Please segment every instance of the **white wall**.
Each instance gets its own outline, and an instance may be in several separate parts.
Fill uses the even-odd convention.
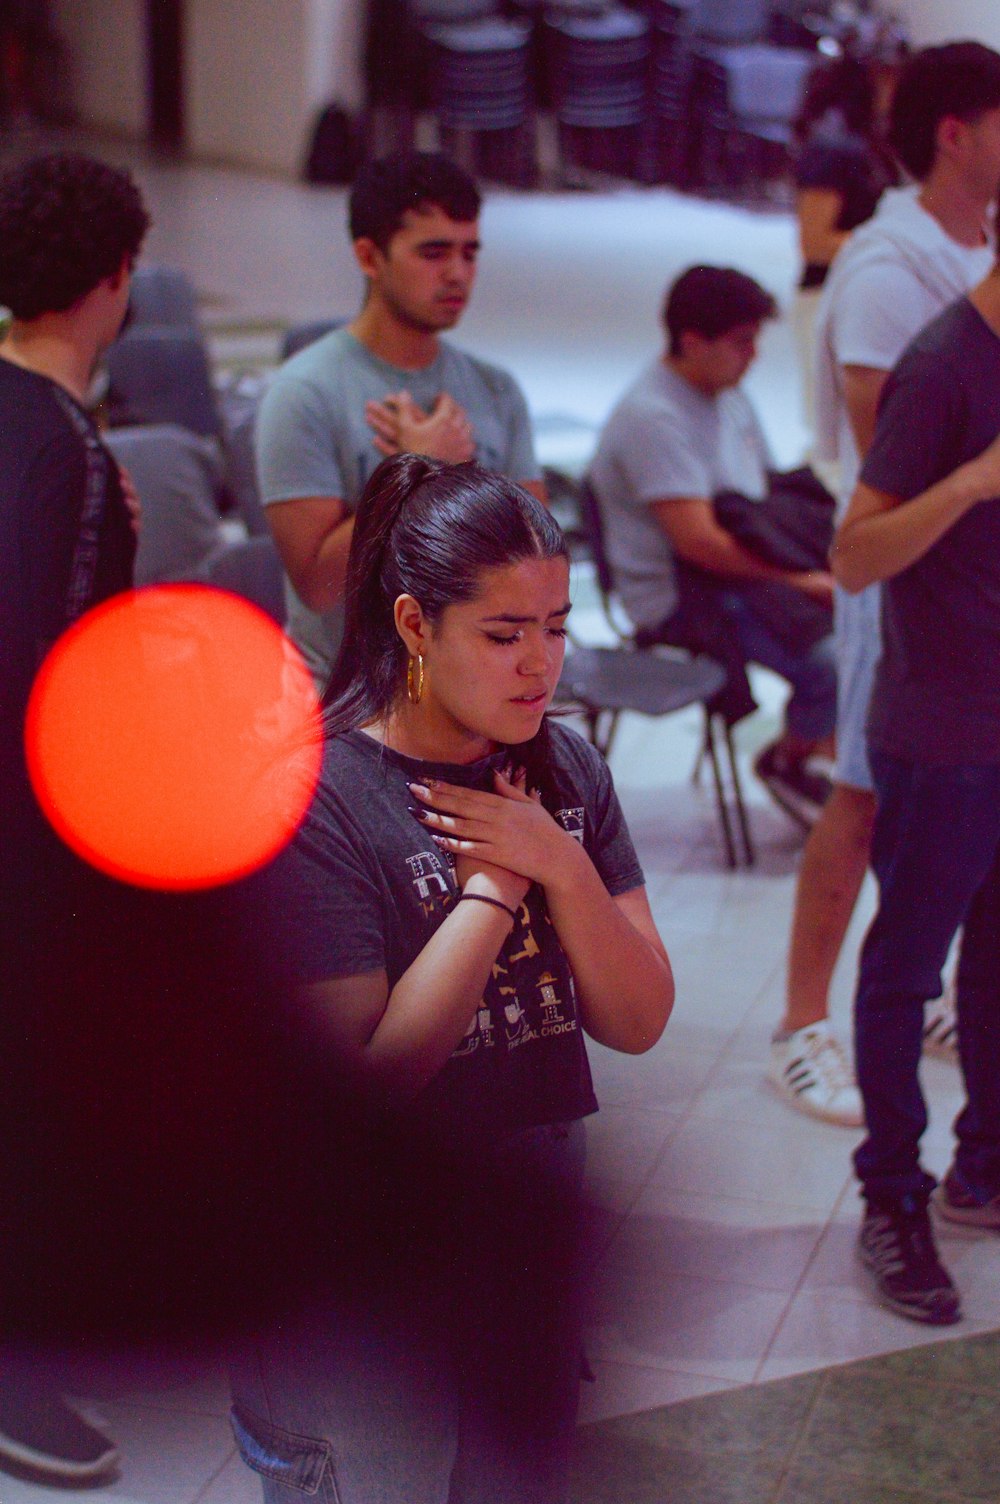
[[[185,36],[185,115],[187,146],[193,156],[250,165],[289,175],[297,175],[317,110],[334,97],[353,107],[361,98],[359,66],[362,10],[358,0],[223,0],[187,0]]]
[[[915,44],[925,45],[960,39],[977,40],[1000,50],[1000,0],[895,0],[895,9],[908,24]]]
[[[144,8],[143,0],[53,0],[52,24],[65,45],[69,72],[67,94],[74,112],[84,124],[133,136],[143,135],[146,127]]]

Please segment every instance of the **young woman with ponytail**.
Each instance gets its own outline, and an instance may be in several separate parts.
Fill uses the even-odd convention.
[[[320,788],[300,833],[266,876],[267,908],[327,1101],[344,1130],[330,1207],[331,1285],[258,1345],[237,1375],[234,1422],[244,1459],[264,1475],[265,1499],[291,1501],[302,1487],[338,1504],[404,1500],[409,1504],[552,1504],[564,1500],[581,1365],[577,1201],[583,1156],[581,1119],[597,1109],[582,1032],[612,1048],[638,1054],[657,1042],[673,1003],[671,968],[651,917],[640,869],[604,762],[588,743],[545,715],[562,667],[570,574],[564,539],[545,509],[517,485],[470,465],[450,466],[406,454],[384,462],[372,477],[359,504],[348,570],[344,643],[325,695],[326,741]]]

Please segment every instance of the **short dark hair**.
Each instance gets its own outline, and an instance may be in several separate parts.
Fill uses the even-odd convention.
[[[349,227],[352,240],[368,237],[384,252],[399,229],[407,212],[434,206],[456,221],[473,221],[479,216],[481,197],[472,179],[464,170],[443,154],[424,152],[399,152],[382,159],[365,163],[352,186],[349,203]]]
[[[31,320],[45,313],[66,311],[137,255],[150,222],[139,190],[129,174],[83,154],[56,153],[30,159],[8,171],[0,181],[0,300],[18,320]]]
[[[806,141],[812,126],[831,110],[840,112],[848,131],[870,140],[875,130],[876,91],[873,68],[867,61],[848,55],[815,66],[808,78],[799,113],[793,125],[795,136],[800,143]]]
[[[902,68],[892,101],[889,124],[889,145],[906,171],[919,182],[926,178],[934,165],[937,148],[937,131],[942,120],[951,117],[971,123],[988,110],[1000,107],[1000,53],[975,41],[961,41],[923,49],[912,55]]]
[[[695,332],[707,339],[714,339],[741,325],[757,324],[776,315],[777,306],[773,297],[751,277],[733,268],[699,265],[683,272],[668,290],[663,310],[663,322],[669,336],[671,356],[680,354],[680,337],[685,332]]]

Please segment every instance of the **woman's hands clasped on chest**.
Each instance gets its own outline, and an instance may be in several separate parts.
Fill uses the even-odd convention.
[[[539,792],[526,790],[523,772],[510,779],[498,771],[494,775],[495,792],[471,789],[435,780],[425,784],[410,784],[410,791],[419,802],[418,817],[439,844],[455,856],[457,877],[461,886],[485,864],[514,873],[544,888],[556,881],[565,868],[570,849],[578,853],[579,845],[542,805]]]

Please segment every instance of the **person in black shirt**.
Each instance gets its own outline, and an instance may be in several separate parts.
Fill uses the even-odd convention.
[[[315,1194],[329,1203],[342,1277],[317,1305],[287,1319],[236,1368],[234,1426],[244,1460],[263,1474],[266,1499],[284,1496],[278,1480],[301,1487],[332,1486],[340,1501],[454,1499],[546,1504],[563,1500],[580,1371],[574,1204],[582,1157],[580,1120],[596,1108],[582,1033],[620,1051],[642,1053],[658,1040],[673,1002],[673,981],[606,765],[590,745],[545,717],[562,664],[570,571],[563,537],[543,507],[517,484],[479,469],[403,455],[382,463],[361,497],[348,568],[345,640],[326,693],[327,738],[319,789],[298,836],[258,882],[258,912],[269,920],[276,964],[298,998],[302,1032],[328,1104],[349,1104],[338,1174]],[[352,1174],[345,1137],[362,1145],[358,1170]]]
[[[84,945],[95,876],[58,841],[42,816],[29,785],[23,742],[26,707],[35,675],[50,646],[85,610],[131,585],[136,531],[126,488],[84,405],[99,352],[116,336],[126,309],[131,268],[149,223],[138,189],[127,175],[86,156],[62,154],[27,161],[0,181],[0,301],[13,315],[0,347],[0,824],[0,1048],[5,1070],[0,1136],[3,1140],[1,1330],[7,1335],[35,1300],[41,1308],[50,1291],[40,1263],[55,1252],[45,1231],[55,1193],[48,1171],[54,1160],[53,1107],[59,1068],[50,1050],[45,1010],[71,987],[75,943]],[[18,1361],[6,1345],[0,1352],[0,1462],[29,1468],[46,1479],[81,1484],[103,1480],[116,1464],[116,1449],[63,1402],[45,1371]],[[85,1004],[78,976],[77,1011]]]
[[[869,750],[878,799],[871,859],[880,887],[879,908],[862,950],[856,1005],[858,1079],[865,1105],[867,1136],[854,1157],[867,1205],[859,1248],[884,1302],[913,1319],[942,1325],[959,1319],[959,1296],[936,1254],[926,1207],[932,1190],[941,1218],[974,1229],[1000,1229],[1000,1002],[997,940],[1000,882],[1000,263],[983,282],[930,323],[909,346],[885,386],[873,441],[834,549],[833,570],[846,589],[856,591],[881,580],[883,646],[868,719]],[[955,1123],[957,1145],[953,1165],[939,1188],[919,1160],[920,1140],[928,1119],[919,1081],[923,999],[934,994],[950,944],[964,924],[957,987],[959,1050],[968,1101]]]

